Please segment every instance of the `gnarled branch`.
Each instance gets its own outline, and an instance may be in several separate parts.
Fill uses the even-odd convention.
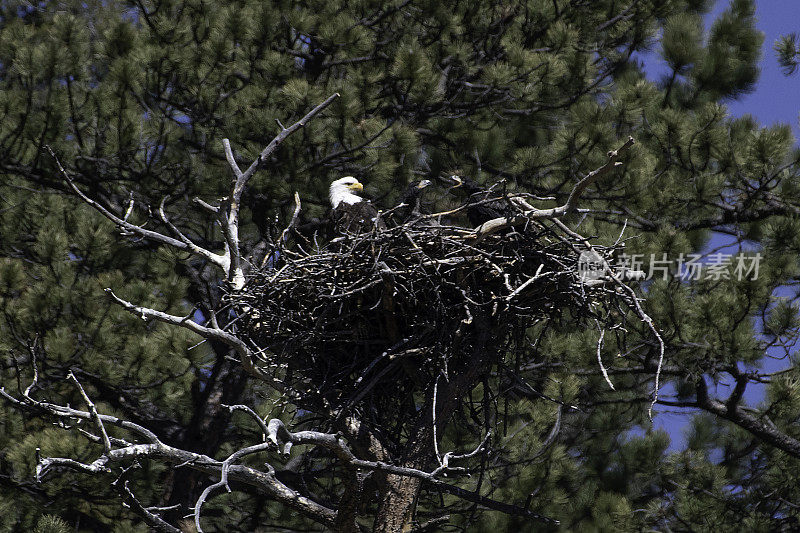
[[[574,186],[565,204],[554,208],[546,209],[535,208],[521,197],[514,197],[509,200],[522,211],[517,215],[506,217],[499,217],[485,222],[475,230],[475,237],[480,238],[507,228],[524,224],[533,219],[562,217],[576,210],[578,201],[587,187],[622,163],[617,162],[620,155],[629,149],[636,142],[630,136],[627,141],[617,149],[607,153],[608,160],[604,165],[590,172]]]

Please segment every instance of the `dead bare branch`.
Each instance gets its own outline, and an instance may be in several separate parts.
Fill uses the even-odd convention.
[[[185,241],[172,238],[155,231],[149,230],[131,223],[124,219],[117,216],[100,204],[83,193],[74,182],[62,165],[59,159],[49,145],[44,146],[53,158],[60,172],[72,191],[84,202],[99,212],[118,226],[126,231],[154,241],[196,254],[205,258],[227,272],[228,261],[224,256],[217,254],[198,246],[187,239],[186,243]]]
[[[264,449],[272,443],[267,443],[239,450],[222,463],[205,455],[176,448],[161,442],[155,434],[140,425],[108,415],[98,414],[98,418],[102,421],[130,431],[145,440],[148,444],[134,444],[106,451],[91,463],[83,463],[70,458],[40,458],[37,462],[36,479],[41,480],[51,471],[66,468],[93,475],[112,473],[112,468],[129,461],[147,457],[181,465],[205,473],[222,476],[225,483],[231,479],[249,486],[326,526],[331,527],[335,519],[336,512],[301,495],[276,479],[272,469],[266,472],[243,466],[233,464],[239,457]],[[0,396],[20,408],[28,410],[34,410],[58,419],[69,419],[92,420],[95,416],[90,412],[26,398],[18,399],[6,392],[4,388],[0,388]]]
[[[144,320],[151,319],[187,329],[196,333],[207,339],[212,339],[220,341],[234,348],[241,358],[243,366],[246,371],[262,379],[266,376],[254,365],[252,352],[240,338],[217,327],[210,327],[203,326],[193,321],[191,315],[181,317],[141,306],[135,305],[117,296],[110,288],[106,288],[105,292],[118,304],[131,313],[140,317]]]
[[[111,443],[103,423],[99,416],[98,412],[95,405],[91,400],[80,383],[72,372],[69,372],[67,377],[74,382],[88,406],[91,414],[99,429],[102,436],[102,442],[106,452],[111,452]]]
[[[590,172],[574,186],[565,204],[554,208],[546,209],[535,208],[520,197],[514,197],[510,200],[523,210],[521,214],[510,217],[502,217],[490,220],[475,229],[475,236],[479,239],[487,235],[512,227],[524,224],[533,219],[547,218],[551,219],[561,217],[574,211],[577,207],[578,201],[586,188],[620,164],[617,160],[619,156],[630,148],[634,143],[634,139],[631,137],[618,149],[608,152],[608,160],[603,166]]]
[[[302,118],[287,128],[281,126],[281,130],[263,150],[255,161],[243,173],[236,162],[228,139],[223,139],[223,145],[228,163],[231,167],[233,174],[230,193],[223,203],[224,208],[218,213],[227,246],[226,251],[229,258],[228,280],[237,291],[244,286],[244,274],[241,267],[241,255],[239,241],[239,215],[241,196],[248,182],[259,168],[265,163],[270,156],[285,139],[303,127],[320,113],[339,97],[339,93],[334,93]]]

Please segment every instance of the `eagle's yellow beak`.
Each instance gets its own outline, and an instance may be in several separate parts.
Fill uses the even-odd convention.
[[[359,182],[357,182],[347,186],[349,189],[359,191],[363,191],[363,185]]]

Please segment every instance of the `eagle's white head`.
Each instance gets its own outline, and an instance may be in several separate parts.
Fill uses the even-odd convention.
[[[364,200],[353,192],[356,191],[363,191],[363,185],[355,178],[351,176],[347,176],[336,180],[331,183],[329,191],[329,197],[332,207],[335,209],[343,202],[350,205],[355,204]]]

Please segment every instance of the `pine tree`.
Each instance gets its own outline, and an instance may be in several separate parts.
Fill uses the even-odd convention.
[[[239,163],[254,161],[275,135],[335,93],[340,95],[306,126],[280,143],[242,193],[239,227],[243,254],[278,240],[294,209],[294,191],[302,198],[301,226],[325,216],[329,182],[349,173],[365,181],[367,193],[388,208],[412,179],[461,173],[485,185],[532,193],[545,208],[563,204],[579,178],[602,165],[629,135],[637,139],[618,170],[594,181],[565,223],[603,246],[624,240],[628,256],[679,258],[706,251],[721,239],[761,258],[758,278],[682,279],[671,264],[668,276],[640,284],[637,292],[666,345],[658,405],[695,414],[684,452],[668,454],[669,438],[652,427],[647,415],[659,359],[651,331],[630,317],[626,337],[609,331],[598,349],[598,329],[571,324],[530,330],[529,364],[520,368],[511,358],[468,392],[470,411],[455,413],[439,436],[440,450],[473,450],[482,442],[460,418],[491,418],[491,453],[478,453],[470,465],[481,475],[449,482],[485,498],[559,520],[566,530],[693,529],[791,530],[798,517],[798,379],[791,354],[799,330],[794,297],[775,298],[777,287],[792,287],[800,274],[797,188],[800,157],[788,126],[760,127],[755,117],[730,118],[723,104],[754,89],[763,37],[754,28],[754,2],[737,0],[708,28],[702,23],[712,4],[701,0],[469,2],[396,1],[238,2],[219,6],[195,1],[5,3],[0,8],[0,344],[3,350],[0,449],[0,525],[7,531],[142,531],[155,526],[146,509],[174,528],[193,528],[184,518],[216,476],[189,466],[149,457],[115,464],[108,473],[92,474],[65,468],[36,480],[37,461],[52,456],[92,463],[104,449],[92,421],[60,423],[45,412],[12,403],[35,380],[32,397],[54,404],[98,411],[146,427],[169,446],[222,460],[236,450],[261,442],[261,429],[244,413],[223,406],[248,405],[262,418],[309,425],[303,411],[247,372],[227,344],[132,314],[107,297],[106,286],[130,302],[201,322],[233,320],[224,313],[225,277],[207,260],[116,226],[76,196],[45,147],[50,146],[79,190],[127,222],[169,235],[164,218],[200,246],[219,253],[225,244],[216,222],[191,199],[213,204],[229,193],[230,168],[221,139],[227,138]],[[471,531],[545,528],[544,524],[421,484],[391,502],[367,475],[360,493],[347,483],[339,464],[311,449],[246,458],[242,463],[263,471],[266,459],[279,481],[325,509],[351,509],[362,528],[438,530],[448,524]],[[205,500],[203,529],[242,531],[332,527],[296,506],[243,485]],[[670,69],[662,80],[648,81],[637,58],[645,50],[658,50]],[[761,370],[763,358],[781,352],[788,365],[778,373]],[[746,405],[745,391],[765,387],[763,405]],[[778,50],[789,70],[795,55],[788,40]],[[611,390],[597,365],[598,354],[607,364]],[[458,203],[443,194],[436,206],[450,209]],[[111,429],[109,438],[130,439],[125,430]]]

